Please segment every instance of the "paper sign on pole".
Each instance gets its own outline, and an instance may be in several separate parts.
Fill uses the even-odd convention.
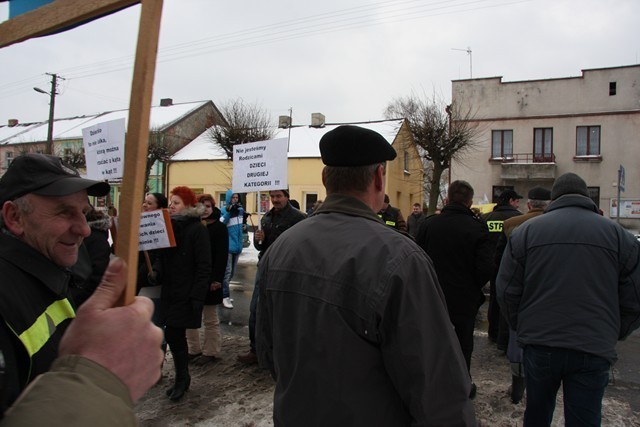
[[[176,245],[169,214],[167,209],[160,209],[141,213],[139,232],[139,249],[140,251],[171,247]]]
[[[233,177],[232,188],[233,192],[242,193],[283,189],[288,188],[288,141],[286,137],[277,139],[234,145],[233,158]]]
[[[82,129],[86,162],[87,178],[97,180],[109,180],[122,178],[124,169],[125,119],[117,119]]]

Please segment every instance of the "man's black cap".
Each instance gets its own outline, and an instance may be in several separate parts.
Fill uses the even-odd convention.
[[[327,133],[321,139],[319,145],[323,163],[328,166],[346,167],[353,166],[365,166],[392,160],[396,158],[396,152],[383,136],[375,131],[352,125],[342,125]]]
[[[507,202],[512,199],[522,199],[523,197],[513,190],[509,189],[504,191],[500,194],[499,199],[500,201]]]
[[[551,194],[550,190],[544,188],[539,186],[538,186],[531,188],[528,193],[528,199],[532,200],[536,200],[547,201],[551,199]]]
[[[104,196],[109,192],[110,186],[105,182],[86,179],[81,177],[76,169],[64,163],[59,157],[43,154],[29,153],[15,158],[5,173],[0,179],[0,207],[7,201],[14,200],[29,193],[45,196],[66,196],[85,189],[90,196]]]

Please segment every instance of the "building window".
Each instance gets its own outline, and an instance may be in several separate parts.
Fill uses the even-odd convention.
[[[610,82],[609,85],[609,95],[612,96],[616,95],[616,91],[617,87],[615,86],[617,86],[616,82]]]
[[[409,173],[409,153],[406,151],[404,151],[404,156],[403,160],[404,164],[404,173]]]
[[[492,158],[505,158],[513,156],[513,130],[492,130]]]
[[[4,167],[7,168],[9,167],[14,158],[13,157],[13,153],[12,151],[9,151],[5,152],[5,163]]]
[[[600,126],[578,126],[576,132],[576,156],[600,156]]]
[[[553,128],[534,128],[534,148],[533,152],[534,154],[533,158],[534,162],[553,162],[553,150],[552,146],[553,140]]]
[[[589,195],[589,196],[594,202],[599,209],[600,205],[600,188],[598,187],[589,187],[587,188]]]
[[[316,193],[305,193],[304,196],[304,206],[305,212],[309,213],[313,212],[313,208],[315,204],[318,200],[318,194]]]

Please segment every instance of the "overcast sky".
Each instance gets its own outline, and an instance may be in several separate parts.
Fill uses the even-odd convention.
[[[407,1],[326,0],[322,1],[249,0],[227,1],[199,0],[165,0],[152,104],[158,105],[161,98],[171,98],[176,102],[210,100],[220,106],[239,97],[268,111],[275,126],[279,115],[288,115],[291,107],[294,124],[309,124],[311,113],[323,112],[328,123],[382,119],[385,106],[396,97],[414,94],[429,98],[433,93],[450,100],[451,80],[470,78],[470,57],[474,78],[503,76],[503,81],[512,81],[579,76],[582,69],[628,65],[640,63],[640,0],[422,0]],[[59,35],[35,39],[0,49],[0,125],[17,118],[21,123],[48,120],[49,96],[35,92],[33,86],[50,91],[51,78],[45,73],[55,73],[62,77],[56,100],[55,117],[67,117],[128,108],[140,10],[139,5]],[[0,3],[0,20],[7,20],[7,2]]]

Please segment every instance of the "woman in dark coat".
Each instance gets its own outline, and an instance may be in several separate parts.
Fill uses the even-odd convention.
[[[204,206],[205,212],[202,219],[208,230],[211,247],[212,272],[209,290],[206,297],[203,312],[204,343],[201,345],[199,329],[187,329],[187,339],[189,351],[189,359],[194,361],[196,365],[202,366],[214,361],[219,357],[221,349],[221,338],[220,325],[217,310],[217,305],[221,304],[223,299],[222,284],[225,273],[228,256],[229,245],[227,227],[220,221],[221,211],[215,207],[215,203],[211,195],[203,194],[198,197],[198,202]]]
[[[204,210],[201,204],[197,204],[196,195],[187,187],[176,187],[171,192],[169,209],[176,243],[176,247],[164,249],[160,255],[158,277],[162,286],[161,299],[161,314],[165,332],[165,337],[173,356],[176,372],[174,385],[166,391],[170,400],[179,400],[189,388],[190,378],[188,367],[188,352],[186,336],[186,329],[200,328],[204,302],[211,283],[211,252],[207,228],[199,221]]]

